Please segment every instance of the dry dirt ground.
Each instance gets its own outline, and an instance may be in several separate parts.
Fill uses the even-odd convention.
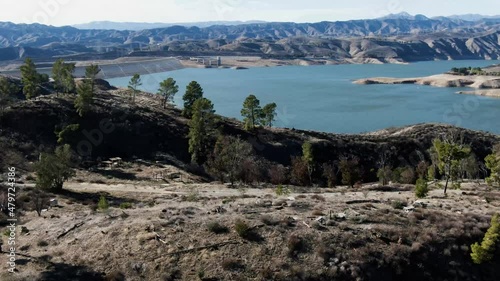
[[[426,199],[416,200],[411,186],[399,186],[381,187],[377,184],[366,185],[357,190],[342,187],[331,189],[289,187],[292,193],[278,196],[275,188],[268,186],[230,188],[226,185],[211,183],[198,183],[187,174],[172,181],[155,181],[150,178],[157,173],[156,168],[132,166],[127,169],[107,170],[125,174],[133,170],[137,172],[135,179],[114,178],[95,172],[79,172],[75,179],[65,185],[67,191],[59,195],[49,195],[58,200],[58,205],[43,211],[41,218],[33,211],[25,211],[18,226],[17,241],[18,252],[17,273],[10,275],[6,273],[6,253],[0,254],[1,280],[101,280],[105,276],[110,280],[415,280],[396,278],[412,274],[408,268],[420,269],[415,276],[424,280],[446,280],[440,276],[434,277],[433,260],[439,256],[436,266],[443,262],[449,266],[443,272],[444,276],[468,276],[470,242],[481,238],[488,227],[492,214],[500,211],[500,192],[491,190],[483,184],[472,182],[464,184],[462,190],[451,190],[446,198],[441,189],[434,189]],[[32,184],[25,184],[18,195],[18,202],[30,207]],[[105,211],[96,210],[100,194],[107,198],[110,208]],[[4,251],[8,238],[3,234]],[[405,210],[403,206],[414,206],[415,209]],[[450,280],[475,280],[464,277]],[[123,203],[130,203],[130,208],[125,209]],[[120,279],[121,273],[127,279]]]

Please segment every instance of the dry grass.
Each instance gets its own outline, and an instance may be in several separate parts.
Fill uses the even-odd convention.
[[[476,195],[464,195],[459,191],[451,191],[447,198],[442,197],[439,190],[433,191],[425,201],[428,206],[409,213],[393,207],[393,202],[399,201],[411,203],[416,200],[411,192],[384,192],[372,190],[366,200],[378,199],[371,203],[345,204],[349,201],[365,201],[363,193],[347,190],[343,196],[338,193],[308,194],[301,198],[291,195],[295,200],[282,199],[281,204],[271,204],[265,195],[273,190],[248,189],[245,197],[239,196],[239,191],[212,185],[195,185],[199,197],[207,199],[190,202],[182,198],[190,189],[170,187],[154,190],[147,187],[105,186],[111,207],[108,214],[93,212],[88,206],[94,206],[99,197],[97,189],[90,189],[88,194],[72,193],[68,196],[57,195],[61,208],[50,209],[39,219],[33,211],[25,212],[23,225],[31,233],[20,235],[17,240],[24,253],[39,257],[50,254],[52,261],[75,265],[85,265],[86,272],[107,272],[106,278],[120,278],[119,272],[128,280],[140,280],[142,275],[149,280],[199,280],[199,273],[207,280],[287,280],[382,280],[389,274],[399,280],[452,280],[471,280],[471,271],[477,276],[484,276],[471,262],[469,256],[469,246],[483,237],[493,213],[500,211],[500,206],[482,201],[482,187],[474,187]],[[46,270],[47,263],[28,262],[18,268],[33,280]],[[59,240],[57,235],[80,221],[87,222]],[[332,213],[332,219],[327,215],[324,225],[313,221],[327,211]],[[121,202],[133,202],[135,208],[124,210],[119,209]],[[450,264],[461,264],[454,272],[449,273]],[[341,212],[347,216],[345,220],[335,218]],[[487,191],[492,197],[496,197],[497,191]],[[38,246],[38,241],[43,241],[45,246]],[[224,203],[223,197],[233,199]],[[5,262],[5,257],[0,256],[0,262]],[[121,216],[125,210],[127,217]],[[210,248],[197,248],[216,245]]]

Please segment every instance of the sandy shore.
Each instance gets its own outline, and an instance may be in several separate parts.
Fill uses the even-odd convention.
[[[459,94],[470,94],[494,97],[500,97],[500,77],[496,76],[460,76],[448,74],[440,74],[426,77],[408,78],[395,78],[381,77],[361,79],[354,81],[353,83],[362,85],[379,84],[408,84],[427,85],[437,87],[465,87],[477,89],[473,91],[460,91]]]

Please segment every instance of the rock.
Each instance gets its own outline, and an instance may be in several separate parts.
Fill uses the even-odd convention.
[[[409,207],[404,207],[403,210],[407,213],[413,212],[415,209],[415,207],[413,206],[407,206]]]
[[[347,217],[346,213],[338,213],[337,215],[336,213],[336,218],[341,220],[345,220]]]
[[[326,220],[324,216],[321,216],[317,218],[316,217],[315,221],[321,224],[325,224]]]
[[[50,199],[50,207],[54,207],[58,206],[58,200],[56,199]]]

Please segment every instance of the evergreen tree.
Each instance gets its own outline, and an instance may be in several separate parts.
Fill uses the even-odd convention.
[[[85,81],[81,81],[81,83],[77,88],[77,98],[75,99],[75,103],[74,105],[78,113],[82,118],[84,114],[89,111],[93,102],[93,97],[94,97],[92,89],[92,85],[90,80],[83,80]]]
[[[246,99],[243,104],[243,109],[241,110],[241,114],[244,118],[245,128],[245,130],[253,130],[258,123],[262,114],[262,110],[260,106],[260,102],[256,97],[255,95],[249,95]]]
[[[173,78],[169,78],[160,83],[160,87],[158,90],[158,94],[159,94],[164,97],[163,98],[162,103],[163,108],[166,108],[167,103],[169,103],[173,101],[175,94],[178,92],[179,88],[177,84],[176,86],[176,82]]]
[[[2,114],[6,107],[10,105],[10,104],[14,98],[14,96],[19,90],[19,89],[15,84],[10,82],[7,78],[1,77],[0,78],[0,114]]]
[[[472,150],[467,146],[455,142],[455,141],[447,139],[441,140],[436,138],[433,142],[433,147],[431,152],[436,154],[437,161],[437,165],[441,174],[445,176],[446,182],[444,189],[444,192],[446,195],[449,182],[452,181],[452,185],[458,178],[458,174],[460,166],[461,161],[469,156]]]
[[[52,73],[52,77],[56,86],[56,89],[62,92],[67,93],[72,93],[75,89],[75,85],[74,78],[73,74],[75,70],[75,63],[65,63],[63,59],[58,59],[53,66]]]
[[[276,103],[271,103],[266,105],[265,105],[262,110],[261,122],[263,126],[273,127],[272,126],[273,124],[277,114],[276,115],[276,110],[277,106]]]
[[[481,244],[477,243],[471,245],[471,257],[474,263],[481,264],[492,260],[497,247],[498,242],[500,238],[500,216],[496,213],[492,218],[490,227],[484,237]]]
[[[101,70],[97,64],[92,64],[86,67],[85,76],[90,82],[91,83],[92,93],[94,96],[95,92],[95,81],[97,77]]]
[[[30,58],[26,58],[24,65],[22,65],[20,69],[21,71],[21,79],[23,86],[23,92],[27,100],[35,97],[40,94],[40,84],[42,81],[40,74],[39,75],[37,71],[34,62]]]
[[[36,187],[43,189],[49,189],[53,191],[58,192],[62,190],[64,182],[75,175],[74,171],[71,167],[71,163],[72,153],[69,145],[65,145],[63,146],[57,147],[54,154],[50,154],[42,153],[39,162],[35,164],[35,169],[37,178],[36,181]]]
[[[193,106],[195,101],[203,97],[203,90],[200,84],[195,81],[193,81],[186,87],[186,91],[183,97],[184,104],[183,115],[183,116],[187,118],[191,118],[193,114]]]
[[[132,96],[132,102],[135,103],[135,100],[136,94],[140,92],[140,90],[138,89],[142,84],[141,78],[139,74],[134,74],[130,81],[129,80],[129,84],[128,88],[131,90]]]
[[[194,102],[192,111],[193,115],[189,123],[189,151],[192,157],[192,162],[200,164],[205,160],[208,153],[208,147],[215,131],[215,111],[212,102],[205,98],[200,98]]]
[[[496,185],[500,186],[500,145],[495,147],[495,151],[490,155],[487,156],[485,160],[486,167],[490,170],[490,176],[486,180],[488,184],[492,186],[496,184]]]

